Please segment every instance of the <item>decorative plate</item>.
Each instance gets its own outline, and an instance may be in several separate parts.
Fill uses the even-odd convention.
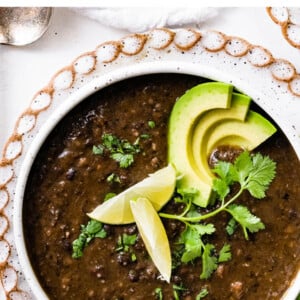
[[[283,7],[268,7],[267,11],[269,15],[274,22],[281,27],[282,35],[290,45],[296,48],[300,49],[300,7],[289,7],[291,8]]]
[[[201,31],[193,29],[185,29],[171,30],[163,28],[158,28],[143,34],[135,34],[127,36],[118,41],[111,41],[101,44],[94,50],[78,57],[68,66],[57,72],[46,87],[36,93],[29,106],[17,120],[14,130],[4,148],[0,165],[0,295],[0,299],[35,299],[22,270],[14,241],[13,222],[13,210],[18,176],[23,162],[30,146],[34,144],[34,139],[38,132],[43,130],[44,124],[54,112],[60,110],[62,115],[67,112],[71,101],[75,102],[113,82],[127,78],[144,74],[169,72],[193,74],[233,84],[238,89],[249,95],[273,118],[286,134],[295,149],[296,153],[300,158],[300,77],[295,68],[289,61],[273,57],[272,53],[263,47],[251,44],[242,38],[229,36],[223,33],[215,31]],[[298,293],[295,286],[286,293],[286,299],[290,299]]]

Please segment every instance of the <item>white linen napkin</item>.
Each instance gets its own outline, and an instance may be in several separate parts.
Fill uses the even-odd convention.
[[[73,8],[71,9],[82,15],[86,16],[99,22],[104,25],[133,32],[142,32],[157,27],[168,27],[193,26],[197,27],[210,18],[215,17],[218,13],[218,8],[201,7],[197,8],[154,8],[150,7],[144,8],[135,8]]]

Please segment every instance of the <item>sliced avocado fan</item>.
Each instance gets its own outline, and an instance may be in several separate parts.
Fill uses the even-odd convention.
[[[196,188],[199,192],[193,201],[197,205],[205,207],[212,202],[213,198],[212,186],[214,175],[211,171],[208,164],[208,155],[217,147],[223,145],[231,145],[238,146],[246,150],[252,150],[263,142],[276,132],[276,128],[266,119],[255,112],[249,111],[249,107],[251,100],[248,96],[237,93],[233,93],[233,86],[231,85],[219,82],[211,82],[200,84],[189,90],[176,102],[170,115],[168,131],[168,161],[175,167],[178,174],[177,188],[183,189]]]

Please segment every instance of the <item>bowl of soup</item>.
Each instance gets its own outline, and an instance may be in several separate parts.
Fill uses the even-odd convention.
[[[299,186],[296,181],[300,176],[298,139],[292,134],[294,125],[277,114],[280,110],[269,96],[256,90],[256,86],[227,72],[221,72],[213,67],[180,60],[181,55],[191,55],[196,44],[188,50],[180,50],[176,55],[169,50],[172,62],[165,58],[158,64],[155,60],[150,63],[145,55],[138,63],[129,58],[129,66],[124,66],[121,58],[120,66],[101,76],[80,87],[51,113],[35,137],[23,161],[17,184],[14,223],[17,249],[22,268],[33,295],[38,299],[253,299],[292,299],[299,291],[298,276],[300,256],[299,237]],[[147,234],[142,234],[139,222],[94,222],[88,215],[98,206],[113,199],[170,164],[170,116],[182,97],[197,86],[212,84],[230,85],[233,94],[252,98],[248,110],[260,116],[275,128],[271,135],[249,152],[243,144],[246,138],[232,139],[239,145],[229,145],[228,139],[220,139],[219,147],[211,149],[205,157],[212,170],[217,167],[223,170],[219,162],[242,169],[242,164],[235,163],[242,153],[248,152],[248,159],[255,165],[260,158],[273,162],[276,170],[263,196],[245,190],[236,201],[234,206],[227,206],[219,214],[209,216],[235,195],[239,188],[239,184],[234,184],[223,200],[219,197],[205,206],[187,200],[194,193],[193,188],[175,188],[171,195],[157,213],[166,234],[171,253],[171,276],[166,280],[154,259],[144,235],[156,235],[154,226]],[[183,216],[188,206],[190,210],[184,219],[162,217],[166,215]],[[258,177],[252,181],[263,185],[264,178]],[[237,218],[233,211],[239,206],[242,211]],[[197,228],[199,234],[194,234],[186,228]],[[222,173],[215,171],[215,178],[222,178]],[[242,126],[232,129],[238,133],[242,131]],[[161,244],[159,236],[153,250]],[[178,145],[185,136],[178,135]],[[192,115],[186,114],[183,119],[189,120]],[[177,174],[177,183],[180,179],[181,174]],[[198,223],[193,217],[201,219]],[[259,76],[264,76],[265,69]]]

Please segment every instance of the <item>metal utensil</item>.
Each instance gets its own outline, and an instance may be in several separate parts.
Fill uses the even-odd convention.
[[[6,44],[20,46],[32,43],[41,37],[45,32],[47,30],[52,13],[52,8],[38,7],[0,7],[0,44]]]

